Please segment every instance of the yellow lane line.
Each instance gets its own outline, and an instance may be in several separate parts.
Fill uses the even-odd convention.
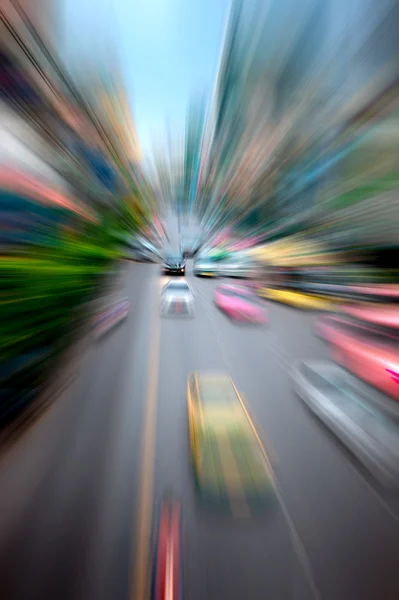
[[[158,311],[154,310],[153,333],[151,338],[152,342],[148,371],[147,392],[145,406],[144,425],[141,452],[141,467],[139,489],[139,503],[137,520],[138,528],[135,551],[136,555],[133,584],[130,596],[132,600],[146,600],[149,596],[149,586],[150,536],[152,521],[153,487],[154,483],[155,442],[156,430],[157,400],[160,334],[160,320]],[[156,300],[155,305],[157,309],[158,305]]]

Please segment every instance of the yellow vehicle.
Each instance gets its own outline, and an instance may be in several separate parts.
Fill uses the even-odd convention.
[[[255,510],[266,505],[270,499],[274,497],[274,478],[271,466],[266,453],[242,399],[229,375],[201,374],[193,373],[188,380],[188,410],[190,441],[197,485],[202,499],[230,510],[234,516],[247,516]]]
[[[332,299],[316,295],[295,291],[264,287],[259,290],[258,294],[265,298],[280,302],[285,303],[298,308],[314,310],[324,310],[329,311],[333,310],[337,303],[337,301]]]

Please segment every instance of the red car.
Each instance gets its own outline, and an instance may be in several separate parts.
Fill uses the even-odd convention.
[[[399,334],[394,331],[385,334],[368,324],[357,323],[352,320],[333,316],[323,317],[317,322],[317,333],[331,345],[334,359],[339,363],[357,376],[385,393],[394,399],[399,400]]]
[[[216,305],[230,317],[235,320],[243,322],[249,322],[261,324],[265,324],[267,320],[264,309],[260,305],[256,296],[252,293],[250,289],[241,289],[240,286],[228,285],[220,285],[216,287],[214,300]]]
[[[162,505],[158,529],[158,536],[155,557],[155,565],[153,581],[153,588],[151,596],[154,600],[180,600],[182,597],[182,576],[181,553],[181,511],[180,504],[176,501],[166,498]]]
[[[351,292],[365,299],[368,297],[372,297],[376,300],[383,298],[388,298],[387,302],[395,301],[397,302],[399,298],[399,284],[370,284],[366,285],[357,285],[349,286],[348,289]]]
[[[376,306],[375,304],[367,303],[362,304],[348,305],[341,307],[341,309],[344,313],[361,320],[362,321],[382,327],[386,328],[399,330],[399,305],[391,304],[385,304],[381,306]]]

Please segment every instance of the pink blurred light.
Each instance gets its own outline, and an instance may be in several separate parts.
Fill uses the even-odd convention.
[[[34,178],[16,170],[6,167],[0,167],[0,187],[26,195],[32,199],[42,203],[55,204],[71,211],[91,221],[96,221],[95,217],[88,211],[84,209],[61,193],[47,186]]]

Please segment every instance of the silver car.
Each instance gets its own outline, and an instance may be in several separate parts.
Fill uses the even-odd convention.
[[[175,281],[171,281],[163,287],[161,298],[161,314],[164,316],[185,316],[190,317],[194,316],[194,297],[190,287],[186,281],[179,280]]]
[[[383,486],[399,492],[399,417],[394,418],[391,409],[384,410],[381,398],[374,399],[374,390],[334,363],[326,361],[313,361],[305,362],[299,361],[293,369],[293,383],[295,391],[308,406],[337,436],[353,453],[366,468]],[[375,390],[377,396],[381,395]],[[392,400],[386,406],[391,405]]]
[[[211,277],[217,275],[217,266],[215,262],[204,259],[199,259],[196,261],[194,261],[193,268],[193,274],[200,277]]]

